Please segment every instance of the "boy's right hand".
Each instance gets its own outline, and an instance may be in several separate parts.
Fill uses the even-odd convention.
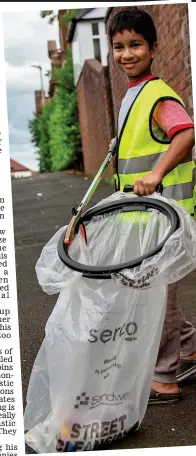
[[[134,193],[135,193],[140,196],[148,196],[152,194],[156,191],[156,187],[161,183],[164,176],[160,173],[154,169],[150,173],[146,175],[142,178],[135,181],[134,189]]]

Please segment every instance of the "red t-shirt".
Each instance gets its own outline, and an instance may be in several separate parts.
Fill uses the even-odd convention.
[[[187,113],[184,107],[177,102],[173,100],[166,100],[159,102],[154,111],[153,116],[153,123],[155,127],[157,125],[166,133],[170,140],[174,137],[174,135],[180,131],[184,130],[188,128],[195,128],[192,120]],[[149,80],[155,77],[155,75],[147,76],[136,82],[128,84],[130,88],[146,80]]]

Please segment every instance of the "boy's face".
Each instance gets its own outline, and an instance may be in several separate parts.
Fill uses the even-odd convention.
[[[156,52],[157,43],[154,43],[152,49],[149,48],[149,44],[142,35],[137,33],[133,30],[129,31],[130,30],[125,29],[122,33],[118,32],[113,36],[113,56],[116,63],[122,71],[126,73],[130,81],[131,80],[136,80],[145,75],[150,74],[151,70],[151,61],[154,57]]]

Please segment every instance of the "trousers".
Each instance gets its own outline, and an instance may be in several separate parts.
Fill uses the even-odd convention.
[[[177,305],[177,292],[178,282],[173,284],[168,285],[168,294],[166,312],[159,349],[153,379],[161,383],[176,383],[176,372],[179,366],[181,356],[188,356],[195,352],[196,352],[196,330],[190,322],[186,321],[180,309]]]

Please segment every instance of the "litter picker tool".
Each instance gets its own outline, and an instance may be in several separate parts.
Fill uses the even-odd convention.
[[[67,245],[70,245],[73,240],[76,231],[76,227],[78,227],[78,223],[87,205],[95,191],[107,168],[112,159],[116,153],[118,145],[117,144],[117,139],[115,139],[110,147],[106,157],[91,184],[87,192],[81,202],[77,208],[73,207],[72,212],[73,216],[67,228],[65,237],[63,242]],[[86,236],[84,226],[80,223],[79,226],[82,235],[86,242]]]

